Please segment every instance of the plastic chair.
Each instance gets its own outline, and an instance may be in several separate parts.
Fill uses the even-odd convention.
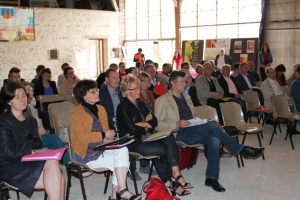
[[[50,103],[55,103],[62,102],[64,101],[64,97],[59,95],[41,95],[40,100],[40,105],[41,111],[46,111],[48,110],[48,106],[46,104],[47,102],[49,106]],[[46,108],[44,107],[47,106]]]
[[[243,139],[242,144],[244,144],[247,134],[256,134],[258,139],[259,145],[261,148],[262,146],[260,135],[263,129],[261,124],[250,124],[245,122],[244,119],[243,113],[241,108],[240,105],[234,102],[226,102],[220,104],[221,111],[223,116],[224,125],[229,126],[236,126],[236,128],[242,131],[244,135]],[[263,153],[262,156],[263,160],[265,159]]]
[[[196,116],[201,118],[206,119],[213,120],[219,122],[218,115],[216,109],[210,106],[205,105],[201,106],[195,107]],[[238,143],[239,143],[238,135],[231,135],[231,137],[235,138]],[[242,166],[244,167],[244,164],[242,156],[240,154],[240,158]],[[240,162],[238,156],[236,156],[238,166],[240,169]]]
[[[71,177],[73,176],[79,179],[80,181],[81,188],[83,197],[84,200],[87,200],[85,189],[84,185],[83,178],[86,178],[83,175],[84,172],[101,173],[106,173],[106,179],[104,191],[104,195],[107,191],[108,183],[111,172],[108,168],[102,168],[92,169],[88,167],[88,166],[77,161],[74,150],[73,149],[71,145],[71,131],[72,129],[70,124],[68,127],[69,146],[69,151],[71,162],[66,165],[67,175],[68,179],[67,181],[66,200],[70,199],[69,198],[70,189],[71,185]]]
[[[299,114],[300,114],[300,111],[298,111],[296,106],[294,98],[290,95],[290,97],[294,106],[294,113]]]
[[[288,102],[286,96],[276,95],[272,96],[271,95],[271,100],[274,110],[273,117],[274,115],[275,121],[273,132],[270,141],[269,145],[271,145],[274,135],[276,132],[276,127],[279,123],[280,120],[282,120],[286,122],[287,126],[287,133],[285,139],[286,141],[287,137],[288,136],[289,136],[292,148],[294,151],[294,144],[293,144],[291,128],[296,128],[296,122],[299,121],[300,117],[300,115],[290,112],[290,110]]]
[[[140,194],[138,192],[138,188],[137,186],[135,174],[134,172],[135,170],[133,166],[133,162],[139,160],[144,159],[151,160],[150,172],[148,177],[148,181],[150,181],[152,174],[153,169],[155,160],[157,158],[159,158],[160,157],[155,155],[147,156],[143,156],[138,153],[134,152],[129,152],[130,164],[130,172],[132,176],[132,178],[134,185],[136,194]]]
[[[287,96],[291,95],[290,94],[290,89],[288,85],[286,86],[281,86],[281,87],[284,91]]]
[[[61,132],[60,128],[68,127],[69,125],[71,115],[73,111],[71,110],[67,110],[69,111],[59,111],[55,112],[53,117],[55,126],[55,132],[61,139],[65,144],[69,143],[69,139],[66,131],[64,133],[63,129]]]
[[[50,122],[51,127],[54,129],[55,129],[54,114],[56,112],[64,111],[68,111],[72,110],[71,111],[75,109],[75,105],[73,103],[67,102],[59,102],[61,103],[57,103],[49,104],[48,109],[49,116]]]
[[[260,101],[257,92],[251,91],[253,90],[249,90],[247,91],[243,91],[245,101],[246,105],[247,113],[248,115],[246,121],[246,123],[249,118],[250,123],[252,123],[251,118],[252,116],[256,116],[259,124],[262,118],[262,126],[264,126],[265,120],[265,119],[262,114],[267,113],[271,114],[272,113],[271,109],[270,111],[256,110],[256,108],[260,107],[264,108],[260,103]],[[262,137],[263,139],[263,134]]]

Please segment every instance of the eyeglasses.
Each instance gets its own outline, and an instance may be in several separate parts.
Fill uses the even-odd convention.
[[[127,90],[131,90],[136,92],[137,91],[141,90],[141,88],[139,87],[135,87],[137,88],[129,89],[125,89]]]
[[[33,134],[29,134],[26,130],[27,135],[26,133],[26,138],[30,139],[28,140],[33,140],[35,142],[39,141],[38,140],[38,138],[37,137],[32,135]]]
[[[86,91],[93,94],[99,93],[99,89],[95,89],[94,91]]]
[[[34,91],[31,89],[26,89],[26,93],[29,93],[34,94]]]

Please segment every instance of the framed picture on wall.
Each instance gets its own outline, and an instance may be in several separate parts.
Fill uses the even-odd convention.
[[[57,60],[58,58],[59,53],[57,49],[51,49],[53,50],[49,50],[47,51],[48,59],[49,60]]]
[[[255,41],[256,40],[247,40],[247,53],[254,53]]]

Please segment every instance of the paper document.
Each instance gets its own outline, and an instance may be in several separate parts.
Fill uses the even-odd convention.
[[[189,120],[187,120],[191,123],[187,126],[183,128],[185,128],[195,126],[204,124],[212,120],[205,119],[201,119],[197,117]]]
[[[151,134],[149,137],[144,140],[144,142],[147,142],[161,139],[166,137],[172,134],[178,130],[166,130],[164,131],[163,131]]]

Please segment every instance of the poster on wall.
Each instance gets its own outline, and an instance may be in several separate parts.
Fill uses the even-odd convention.
[[[35,37],[34,16],[34,9],[30,8],[23,9],[15,7],[0,7],[0,41],[7,41],[11,42],[14,41],[35,41]]]
[[[248,61],[248,54],[240,54],[240,63],[247,63]]]
[[[247,53],[254,53],[255,41],[256,40],[247,40]]]
[[[199,41],[195,40],[188,40],[185,45],[185,51],[184,58],[184,62],[188,62],[192,64],[195,62],[196,63],[200,62],[199,61]]]
[[[234,53],[242,53],[242,41],[235,41],[234,46]]]
[[[206,40],[205,49],[205,60],[215,60],[216,55],[220,54],[220,50],[222,47],[225,51],[225,54],[229,54],[230,46],[230,39],[208,39]]]

